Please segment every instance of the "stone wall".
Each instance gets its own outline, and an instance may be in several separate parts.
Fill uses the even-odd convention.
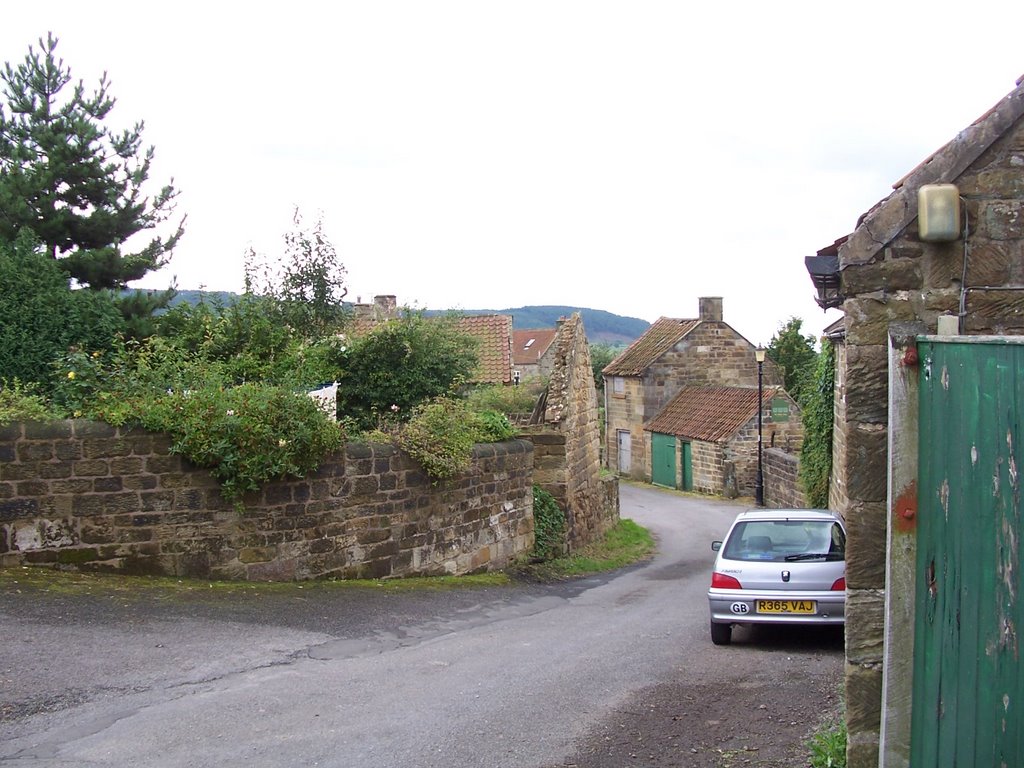
[[[553,369],[545,398],[543,412],[539,414],[536,424],[526,430],[524,436],[536,445],[535,482],[554,497],[566,514],[569,550],[586,544],[602,535],[619,520],[618,481],[613,477],[601,477],[600,422],[589,347],[580,313],[574,313],[570,319],[560,320],[552,346],[555,350]]]
[[[475,447],[471,471],[435,487],[410,458],[388,445],[348,445],[308,479],[270,483],[261,493],[248,495],[240,512],[222,499],[215,479],[170,452],[166,436],[79,420],[44,424],[16,424],[0,429],[0,566],[39,565],[149,574],[261,580],[406,576],[421,574],[458,574],[501,568],[533,545],[532,490],[534,450],[524,439]]]
[[[1020,89],[911,173],[891,196],[877,205],[839,250],[846,333],[845,346],[837,348],[836,430],[830,503],[845,517],[849,534],[847,551],[846,696],[849,768],[870,768],[879,764],[885,611],[888,461],[888,377],[890,337],[894,328],[916,327],[934,335],[939,315],[959,316],[961,334],[1024,335],[1024,186],[1020,169],[1024,161],[1024,92]],[[947,243],[921,241],[916,231],[917,192],[921,185],[947,181],[958,185],[966,218],[966,236]]]
[[[712,442],[698,441],[691,441],[692,491],[712,495],[721,493],[724,481],[724,458],[722,446]],[[679,464],[680,468],[682,463],[680,458]]]
[[[806,499],[798,480],[799,464],[799,455],[777,448],[768,448],[763,451],[764,487],[765,506],[771,508],[806,508]]]

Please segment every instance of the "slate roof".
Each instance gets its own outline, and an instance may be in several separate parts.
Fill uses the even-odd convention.
[[[700,324],[701,319],[684,319],[661,317],[650,326],[646,332],[603,369],[603,374],[617,376],[635,376],[642,375],[644,371],[660,357]]]
[[[487,314],[489,315],[465,315],[457,318],[457,325],[462,332],[473,336],[480,341],[478,349],[479,363],[474,379],[474,383],[491,384],[509,384],[512,380],[511,350],[512,324],[512,315]]]
[[[683,387],[660,413],[644,425],[644,430],[710,442],[722,442],[733,436],[738,430],[757,415],[757,397],[758,391],[756,387]],[[778,387],[763,387],[762,405],[768,404],[782,389]]]
[[[531,365],[536,364],[548,349],[556,337],[557,329],[551,328],[537,329],[513,330],[513,362],[517,365]]]

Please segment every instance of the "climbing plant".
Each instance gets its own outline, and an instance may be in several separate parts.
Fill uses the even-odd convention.
[[[808,506],[825,509],[828,505],[830,475],[832,463],[832,445],[835,359],[833,344],[824,342],[809,386],[805,388],[801,403],[804,431],[804,436],[800,458],[799,480]]]

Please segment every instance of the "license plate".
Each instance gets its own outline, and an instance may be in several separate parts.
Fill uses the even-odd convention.
[[[756,607],[757,613],[768,614],[814,614],[816,611],[816,605],[815,601],[795,601],[773,600],[758,600]]]

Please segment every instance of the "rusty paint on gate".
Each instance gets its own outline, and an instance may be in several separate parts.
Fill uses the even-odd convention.
[[[893,525],[896,532],[907,534],[915,532],[917,525],[917,513],[918,499],[917,480],[910,483],[897,498],[894,505],[894,516]]]

